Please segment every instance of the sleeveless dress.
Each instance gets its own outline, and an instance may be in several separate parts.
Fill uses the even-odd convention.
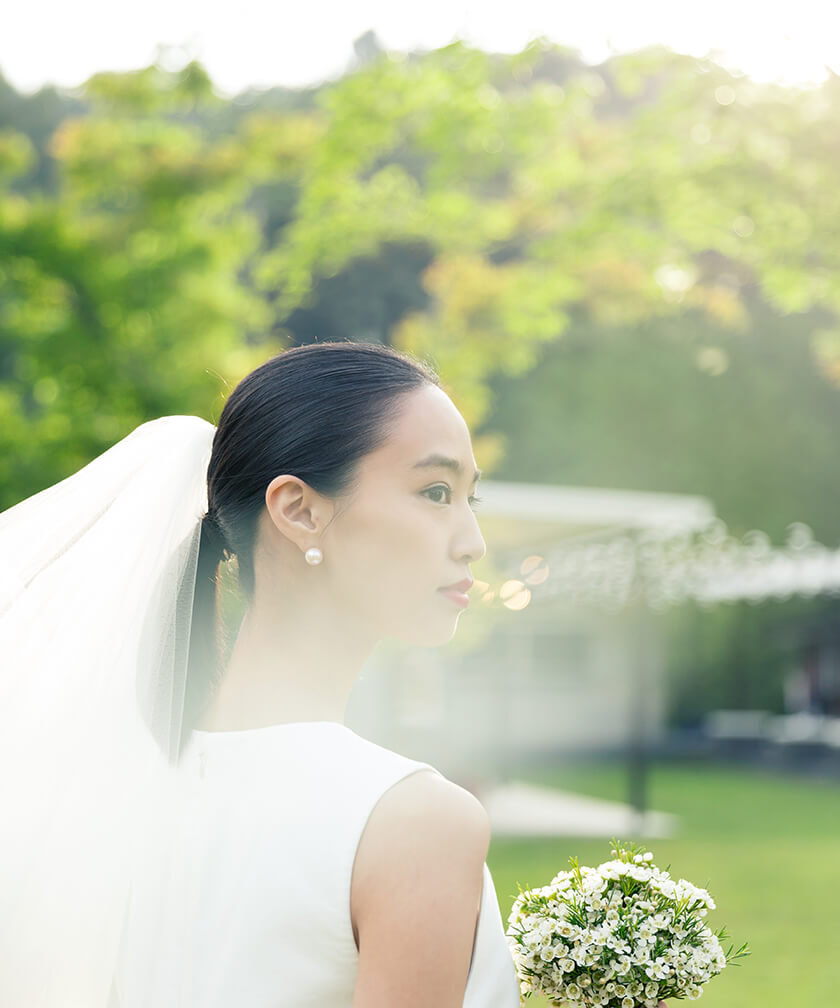
[[[124,929],[112,1003],[119,1008],[351,1008],[358,961],[350,916],[350,882],[356,850],[370,812],[386,790],[410,774],[434,768],[369,742],[339,722],[315,721],[228,732],[194,732],[180,764],[171,809],[161,834],[145,848]],[[504,932],[492,877],[485,863],[481,904],[463,1008],[520,1008],[519,986]]]

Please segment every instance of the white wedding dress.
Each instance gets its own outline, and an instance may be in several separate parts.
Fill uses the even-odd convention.
[[[315,721],[230,732],[194,732],[177,772],[170,809],[158,838],[144,849],[126,922],[112,1001],[118,1008],[351,1008],[358,960],[350,919],[350,882],[357,845],[372,809],[385,791],[407,775],[430,767],[369,742],[338,722]],[[519,1008],[519,987],[504,933],[493,880],[485,863],[481,905],[463,1008]]]

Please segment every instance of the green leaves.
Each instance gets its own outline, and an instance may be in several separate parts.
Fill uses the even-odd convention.
[[[131,74],[99,74],[84,89],[88,113],[62,122],[49,145],[59,189],[55,195],[13,192],[10,183],[30,171],[36,151],[18,132],[0,132],[0,249],[4,254],[0,292],[0,380],[31,423],[42,423],[48,400],[16,385],[44,372],[61,386],[59,362],[72,356],[93,401],[124,403],[102,429],[121,429],[155,409],[207,409],[222,384],[207,369],[232,380],[271,334],[277,348],[290,319],[336,290],[325,282],[398,249],[422,249],[424,303],[399,293],[379,295],[404,307],[379,311],[391,329],[364,333],[436,360],[462,410],[473,426],[487,416],[493,378],[529,372],[545,345],[564,336],[570,318],[640,332],[648,320],[698,318],[717,334],[710,349],[721,346],[720,331],[747,332],[758,299],[783,312],[823,311],[825,332],[833,332],[840,302],[840,190],[836,187],[838,87],[802,92],[754,84],[710,63],[656,49],[615,57],[601,68],[588,67],[573,53],[539,39],[515,56],[493,56],[460,43],[409,57],[386,53],[310,96],[255,97],[251,107],[218,98],[204,69],[194,62],[174,73],[156,65]],[[812,351],[827,378],[839,381],[832,338],[820,336]],[[723,374],[730,355],[721,351],[697,359],[706,374]]]
[[[0,508],[63,477],[146,419],[168,412],[210,414],[227,381],[265,357],[265,352],[244,342],[253,334],[262,339],[269,320],[265,304],[247,282],[248,271],[261,242],[258,223],[243,205],[249,186],[243,167],[248,154],[232,148],[228,138],[216,139],[199,126],[175,121],[168,113],[195,105],[197,75],[168,75],[152,70],[138,75],[114,75],[91,82],[95,111],[86,117],[65,120],[53,136],[50,149],[57,166],[59,190],[56,195],[0,193],[0,483]],[[18,169],[25,166],[24,145],[15,141],[0,148],[15,155]]]
[[[744,329],[749,313],[741,288],[754,281],[780,312],[840,304],[829,281],[838,243],[819,239],[811,193],[835,206],[828,174],[834,157],[822,148],[829,107],[819,101],[739,80],[713,64],[658,50],[616,57],[601,71],[586,67],[569,52],[539,42],[515,57],[492,57],[459,43],[410,59],[382,58],[331,86],[319,97],[325,132],[303,173],[295,218],[263,265],[262,282],[279,288],[278,308],[282,313],[312,302],[314,283],[389,242],[426,242],[434,253],[423,283],[432,296],[428,310],[404,318],[391,337],[398,346],[433,356],[447,372],[454,393],[473,423],[487,411],[486,383],[491,374],[521,372],[533,363],[541,343],[561,336],[570,310],[583,308],[596,321],[627,325],[696,308],[717,328]],[[658,277],[676,264],[689,281],[669,288]],[[793,159],[792,133],[808,139]]]
[[[15,178],[30,170],[35,160],[36,154],[32,144],[26,136],[18,132],[7,129],[0,131],[0,180],[6,180]]]

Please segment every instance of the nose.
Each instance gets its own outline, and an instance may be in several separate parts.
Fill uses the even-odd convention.
[[[481,559],[486,554],[486,544],[482,535],[475,512],[467,505],[465,512],[465,517],[454,540],[454,552],[457,560],[461,562],[474,563]]]

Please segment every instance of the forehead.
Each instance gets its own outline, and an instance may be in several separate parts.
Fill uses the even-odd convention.
[[[392,417],[386,422],[387,436],[382,445],[362,461],[363,467],[369,471],[411,471],[415,465],[432,455],[439,455],[455,459],[460,463],[464,472],[472,477],[475,467],[469,430],[463,418],[446,393],[436,386],[428,385],[402,396]]]

